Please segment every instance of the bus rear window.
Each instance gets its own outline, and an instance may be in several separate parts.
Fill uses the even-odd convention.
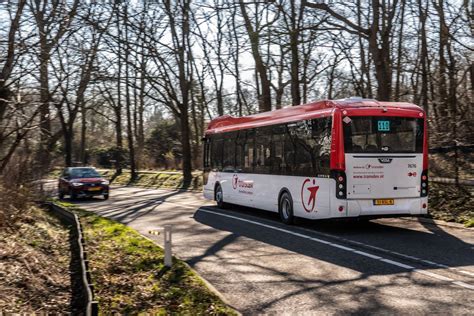
[[[396,117],[381,117],[377,116],[365,117],[353,116],[355,117],[346,117],[343,119],[344,133],[344,147],[346,153],[422,153],[423,149],[423,119]]]

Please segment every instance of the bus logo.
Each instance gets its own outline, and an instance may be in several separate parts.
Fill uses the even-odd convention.
[[[393,158],[380,158],[378,159],[380,163],[391,163],[392,159]]]
[[[232,186],[234,190],[237,189],[238,183],[238,175],[234,174],[232,180]]]
[[[311,180],[308,178],[303,182],[301,190],[301,200],[304,208],[307,213],[311,212],[314,210],[316,199],[316,194],[319,188],[320,187],[315,185],[315,179]]]

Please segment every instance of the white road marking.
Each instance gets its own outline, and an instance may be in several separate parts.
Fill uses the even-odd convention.
[[[452,267],[442,264],[412,256],[389,250],[368,244],[352,240],[338,236],[308,229],[303,227],[299,227],[299,229],[327,237],[329,238],[338,240],[347,243],[360,246],[378,251],[392,255],[395,255],[407,259],[412,260],[436,267],[437,268],[441,268],[448,269],[455,273],[460,273],[474,277],[474,273],[469,271],[464,270],[460,270],[459,268]]]
[[[208,213],[241,221],[250,223],[259,226],[282,232],[330,246],[336,248],[360,255],[379,261],[415,272],[440,280],[445,281],[474,291],[474,286],[463,282],[457,281],[451,278],[435,273],[419,269],[409,265],[404,264],[400,262],[392,260],[378,256],[335,243],[302,234],[285,229],[254,221],[247,219],[242,218],[235,216],[212,211],[205,209],[200,209],[200,212]]]

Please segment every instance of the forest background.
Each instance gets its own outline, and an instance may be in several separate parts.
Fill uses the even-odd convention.
[[[133,179],[138,169],[182,169],[184,182],[191,181],[192,171],[202,166],[201,140],[209,120],[221,115],[246,115],[324,99],[335,99],[357,96],[385,101],[407,101],[420,105],[428,113],[431,156],[430,174],[459,180],[472,178],[474,76],[472,7],[467,0],[447,0],[255,1],[204,0],[200,1],[138,1],[21,0],[0,2],[0,173],[5,182],[29,182],[44,176],[55,166],[92,165],[116,169],[119,174],[123,168],[131,169]]]

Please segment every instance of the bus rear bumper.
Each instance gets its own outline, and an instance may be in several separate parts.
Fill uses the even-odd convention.
[[[367,199],[347,200],[347,214],[349,217],[362,216],[371,216],[410,215],[414,216],[428,214],[428,197],[420,197],[418,198],[400,198],[394,199],[394,205],[374,205],[373,199]]]

